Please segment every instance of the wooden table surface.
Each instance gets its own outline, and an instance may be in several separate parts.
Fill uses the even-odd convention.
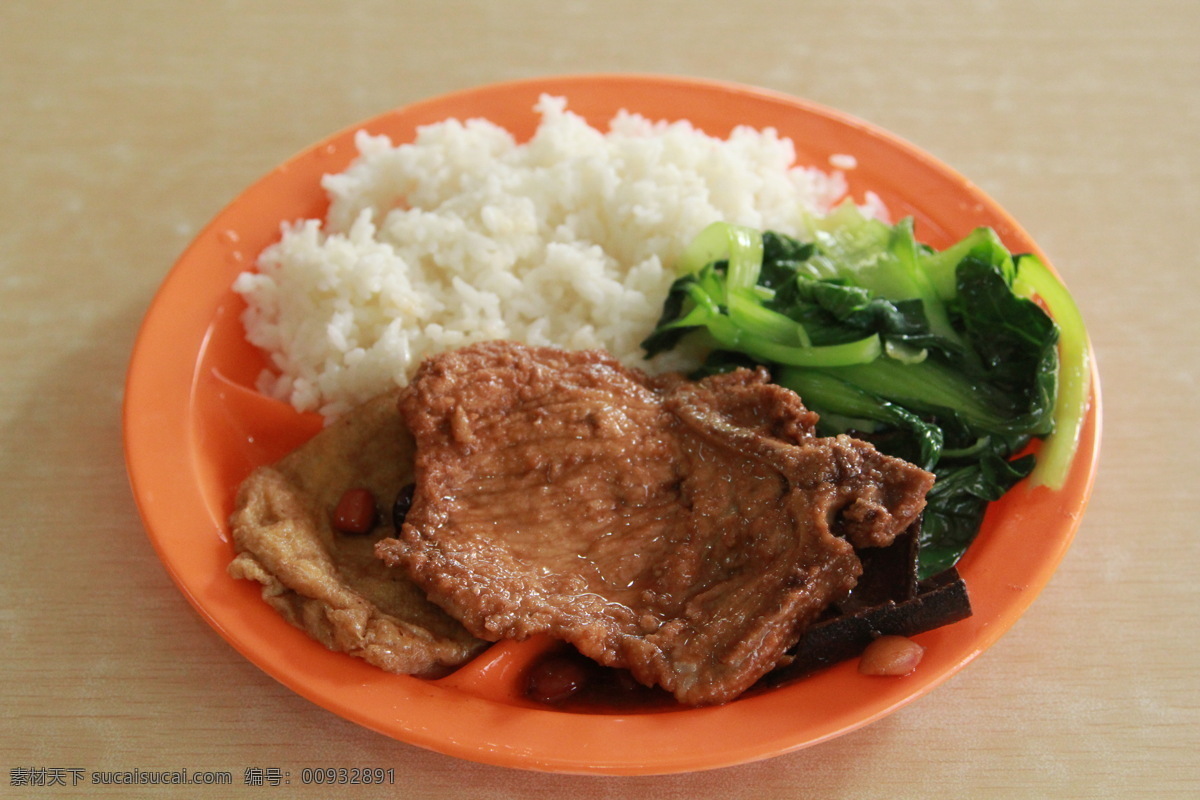
[[[1200,788],[1200,625],[1200,535],[1196,531],[1200,305],[1200,6],[1192,0],[960,2],[569,2],[75,2],[7,0],[0,7],[0,491],[6,515],[2,589],[4,714],[0,718],[0,796],[227,797],[333,796],[324,787],[140,788],[88,786],[93,770],[230,770],[241,785],[247,768],[385,766],[399,777],[382,795],[421,798],[1194,797]],[[637,778],[570,777],[485,766],[425,751],[358,727],[297,696],[242,658],[199,618],[168,577],[143,532],[124,470],[120,416],[123,379],[139,322],[174,260],[210,217],[273,165],[333,131],[411,101],[493,81],[553,74],[615,71],[691,75],[759,85],[834,106],[891,130],[956,167],[1006,207],[1036,239],[1071,286],[1091,329],[1104,386],[1104,442],[1093,499],[1069,553],[1046,590],[1007,636],[930,696],[836,741],[765,761],[703,773]],[[29,777],[81,770],[78,788],[21,787]]]

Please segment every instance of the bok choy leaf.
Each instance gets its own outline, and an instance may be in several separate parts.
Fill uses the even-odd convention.
[[[705,229],[685,252],[656,329],[642,343],[648,357],[675,347],[684,336],[702,336],[710,352],[701,374],[748,364],[766,365],[775,381],[796,391],[819,416],[822,435],[848,432],[934,472],[938,479],[928,497],[921,551],[921,574],[925,577],[954,564],[978,531],[986,506],[1033,472],[1035,482],[1055,489],[1065,481],[1086,408],[1089,370],[1086,332],[1070,297],[1045,266],[1032,255],[1012,256],[991,229],[980,228],[940,252],[918,242],[910,219],[893,226],[868,218],[847,202],[822,219],[808,220],[809,241],[717,222]],[[1036,456],[1024,452],[1034,439],[1045,440]]]

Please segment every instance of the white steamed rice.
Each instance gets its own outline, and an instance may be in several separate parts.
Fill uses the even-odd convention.
[[[468,343],[499,338],[571,348],[605,348],[626,364],[653,369],[681,367],[678,363],[645,364],[639,344],[656,323],[673,276],[671,262],[694,235],[716,219],[799,235],[805,213],[824,213],[846,193],[842,175],[796,166],[793,143],[772,130],[737,129],[726,140],[710,137],[686,122],[668,124],[623,112],[612,119],[606,134],[567,110],[565,99],[543,96],[536,107],[541,121],[533,138],[521,145],[505,130],[485,120],[450,120],[421,128],[412,143],[395,146],[386,137],[357,134],[358,157],[346,171],[323,179],[331,204],[326,220],[304,220],[283,226],[281,241],[262,252],[253,271],[240,274],[233,287],[249,303],[243,319],[249,341],[268,352],[272,368],[259,379],[259,389],[304,411],[318,411],[330,418],[391,387],[404,385],[423,357]]]

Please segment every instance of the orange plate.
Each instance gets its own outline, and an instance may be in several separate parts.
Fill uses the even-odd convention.
[[[1093,372],[1091,409],[1069,481],[1061,492],[1019,488],[989,510],[981,535],[959,566],[973,598],[973,618],[918,637],[927,652],[917,672],[903,679],[862,678],[848,662],[786,687],[752,694],[722,707],[576,713],[538,707],[522,699],[516,676],[539,645],[502,643],[447,678],[431,681],[387,674],[357,659],[328,651],[288,624],[261,600],[256,585],[226,576],[232,552],[227,523],[235,487],[253,466],[274,460],[318,430],[320,421],[255,393],[251,386],[264,358],[244,341],[238,317],[243,302],[229,289],[232,281],[278,233],[281,221],[322,216],[328,203],[318,184],[323,173],[342,171],[356,153],[352,133],[360,128],[408,142],[417,126],[450,118],[485,117],[527,139],[538,123],[532,108],[542,92],[565,96],[571,109],[601,127],[622,107],[655,119],[687,119],[711,135],[726,137],[734,124],[775,128],[796,143],[798,162],[828,169],[831,154],[852,154],[858,165],[847,174],[852,195],[874,190],[897,218],[913,214],[921,239],[941,248],[979,225],[991,225],[1013,251],[1039,252],[1026,233],[994,202],[952,169],[896,137],[846,115],[787,96],[743,86],[672,77],[603,75],[548,78],[481,87],[418,103],[348,129],[298,155],[253,185],[210,223],[173,268],[151,305],[135,346],[127,380],[124,415],[127,468],[149,537],[175,582],[202,616],[242,654],[288,687],[338,715],[402,741],[467,759],[513,767],[571,773],[650,774],[706,769],[753,761],[809,746],[860,727],[927,693],[993,643],[1026,609],[1054,572],[1074,534],[1093,482],[1099,438],[1099,384]]]

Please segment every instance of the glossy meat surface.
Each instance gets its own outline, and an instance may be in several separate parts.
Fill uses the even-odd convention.
[[[920,514],[932,476],[850,437],[816,438],[815,417],[792,392],[767,382],[766,373],[743,370],[694,382],[672,375],[653,379],[602,354],[490,342],[428,359],[401,400],[401,410],[417,444],[417,488],[412,508],[398,538],[382,540],[376,551],[389,564],[402,569],[476,636],[492,640],[546,634],[562,639],[602,664],[628,668],[643,683],[662,686],[686,704],[710,704],[730,701],[772,668],[824,608],[850,590],[861,568],[853,547],[887,544]]]

